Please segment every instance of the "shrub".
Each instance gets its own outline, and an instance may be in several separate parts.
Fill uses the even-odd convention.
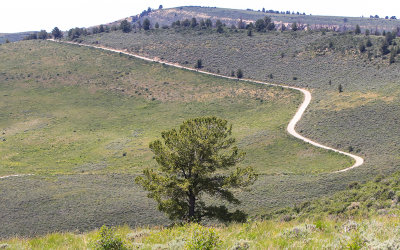
[[[368,47],[371,47],[372,45],[372,43],[370,39],[368,39],[366,43],[367,48]]]
[[[185,245],[185,249],[202,249],[206,250],[211,249],[217,249],[221,242],[218,235],[217,234],[214,229],[210,228],[206,228],[198,224],[193,224],[191,227],[191,235]]]
[[[338,89],[339,93],[342,93],[343,92],[343,88],[341,84],[339,84]]]
[[[359,51],[362,53],[364,53],[366,50],[366,48],[364,44],[361,44],[359,47]]]
[[[202,64],[202,60],[200,59],[198,59],[195,65],[196,70],[197,69],[201,69],[203,67]]]
[[[243,77],[243,71],[240,69],[238,69],[236,75],[237,75],[237,79],[238,77],[239,79]]]
[[[365,244],[365,240],[361,237],[359,233],[354,233],[356,234],[353,234],[350,240],[347,244],[347,249],[353,250],[357,250],[362,248]]]
[[[100,230],[94,243],[94,248],[96,249],[113,250],[122,249],[126,249],[126,248],[123,241],[119,236],[115,234],[115,230],[114,228],[110,228],[105,225],[103,225]]]
[[[242,250],[249,249],[250,247],[250,242],[247,240],[240,239],[239,241],[235,242],[234,247],[233,245],[232,250]]]
[[[252,34],[252,29],[248,29],[247,32],[247,36],[250,36],[251,38]]]
[[[393,49],[390,55],[389,62],[389,64],[391,64],[395,62],[395,57],[397,53],[397,52],[398,51]]]

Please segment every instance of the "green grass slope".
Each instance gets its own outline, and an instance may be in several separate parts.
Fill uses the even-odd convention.
[[[1,238],[15,234],[30,235],[62,230],[89,230],[105,223],[116,225],[121,224],[138,225],[167,223],[165,217],[156,211],[154,202],[146,198],[145,193],[134,184],[134,178],[144,167],[156,165],[148,148],[149,142],[159,137],[161,131],[175,127],[187,118],[206,115],[217,115],[234,123],[234,133],[240,147],[247,152],[247,159],[241,164],[254,166],[262,175],[250,194],[238,194],[243,201],[242,208],[252,214],[270,207],[278,207],[336,190],[325,183],[318,184],[311,193],[307,191],[308,186],[331,172],[351,165],[352,159],[307,145],[286,134],[285,127],[303,98],[298,92],[219,78],[148,62],[109,52],[72,45],[65,45],[44,41],[25,41],[0,46],[1,63],[0,80],[0,176],[14,174],[35,174],[31,176],[0,179],[0,216],[2,223],[0,230]]]

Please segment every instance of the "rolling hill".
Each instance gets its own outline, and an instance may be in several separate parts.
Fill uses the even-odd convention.
[[[6,42],[8,40],[10,42],[14,42],[22,40],[28,35],[32,33],[34,33],[30,31],[28,32],[10,33],[0,33],[0,44],[2,44]]]
[[[254,22],[259,19],[269,15],[277,25],[284,23],[286,26],[295,22],[304,27],[308,27],[312,29],[318,29],[323,28],[341,30],[354,30],[357,24],[364,30],[366,29],[375,30],[382,32],[383,30],[390,31],[400,26],[400,20],[394,19],[375,18],[363,17],[352,17],[326,16],[295,14],[286,14],[266,13],[259,11],[209,7],[190,6],[185,6],[181,7],[157,10],[153,10],[146,15],[140,15],[129,17],[128,20],[131,20],[143,22],[144,18],[149,18],[154,25],[157,21],[161,26],[165,25],[169,25],[174,21],[195,18],[199,20],[204,19],[211,19],[214,23],[219,19],[229,27],[233,25],[237,26],[240,19],[241,19],[246,23]]]
[[[194,65],[197,60],[201,58],[205,70],[227,75],[241,67],[246,78],[261,80],[309,88],[315,98],[298,127],[300,132],[313,139],[343,150],[353,151],[365,156],[366,164],[359,169],[355,170],[352,174],[371,177],[379,173],[389,173],[397,170],[400,163],[397,156],[400,150],[398,145],[399,135],[395,129],[399,115],[399,74],[400,70],[399,55],[394,63],[389,64],[389,55],[381,55],[381,46],[386,37],[370,35],[320,31],[278,32],[256,33],[252,36],[248,36],[245,31],[226,27],[221,34],[212,29],[191,28],[179,28],[143,30],[129,33],[118,31],[87,36],[80,38],[81,42],[120,49],[152,58],[156,57],[168,61],[188,66]],[[359,46],[368,42],[372,44],[360,53]],[[393,44],[400,44],[400,39],[396,38]],[[392,50],[396,50],[396,45],[392,45]],[[344,90],[339,94],[339,86]]]
[[[56,231],[88,231],[104,224],[113,225],[127,224],[132,227],[143,225],[160,225],[170,222],[155,209],[155,205],[132,180],[147,166],[154,166],[155,162],[148,147],[149,142],[157,138],[163,130],[173,128],[186,118],[205,115],[217,115],[232,122],[239,146],[248,153],[243,165],[253,165],[261,175],[250,193],[237,194],[243,202],[240,206],[254,218],[269,214],[271,210],[295,205],[310,200],[328,196],[347,187],[350,183],[370,181],[380,174],[391,174],[400,168],[400,135],[397,130],[400,114],[400,60],[397,52],[394,63],[380,51],[386,37],[324,30],[255,32],[250,36],[245,30],[229,27],[240,19],[250,22],[269,14],[275,22],[308,24],[317,28],[347,27],[352,30],[357,23],[364,29],[392,30],[400,24],[397,20],[331,17],[273,14],[251,11],[196,7],[183,7],[154,11],[141,19],[149,17],[153,28],[156,21],[162,26],[177,20],[196,18],[220,19],[226,23],[221,33],[214,29],[192,28],[162,28],[124,33],[120,30],[79,37],[75,41],[118,49],[191,67],[201,58],[204,70],[229,76],[242,69],[246,78],[308,88],[315,98],[297,128],[300,133],[317,141],[342,150],[362,155],[366,161],[361,167],[344,173],[333,172],[351,165],[351,159],[313,147],[288,135],[284,129],[301,101],[301,94],[294,91],[225,79],[140,60],[123,55],[81,46],[61,44],[45,41],[24,41],[0,46],[0,72],[0,175],[33,174],[29,176],[0,179],[0,217],[3,225],[0,229],[1,238],[15,235],[30,236]],[[276,231],[274,245],[284,247],[287,241],[281,231]],[[400,42],[398,37],[388,49],[394,50]],[[328,226],[328,232],[339,233],[334,226]],[[284,229],[293,230],[294,224],[284,224]],[[372,44],[361,51],[360,46],[368,43]],[[242,227],[257,227],[257,223]]]
[[[0,180],[1,197],[0,210],[3,225],[0,229],[1,236],[41,234],[58,230],[88,230],[105,224],[154,225],[167,222],[165,218],[155,210],[154,204],[132,181],[144,168],[155,164],[148,146],[149,142],[157,138],[161,131],[172,128],[186,118],[207,115],[216,115],[227,119],[234,124],[234,134],[238,139],[238,145],[248,153],[243,165],[253,165],[261,175],[250,194],[238,194],[243,201],[241,207],[252,215],[272,207],[279,207],[331,192],[341,187],[315,181],[327,175],[334,179],[341,178],[343,186],[349,181],[346,174],[330,175],[332,171],[342,169],[351,165],[351,159],[301,142],[286,133],[285,128],[301,101],[300,93],[275,87],[244,83],[196,73],[100,50],[45,41],[23,41],[0,46],[0,55],[7,60],[1,61],[0,112],[1,139],[0,144],[1,161],[0,170],[1,175],[20,174],[35,174],[30,176],[5,178]],[[309,184],[313,185],[313,192],[306,191]]]

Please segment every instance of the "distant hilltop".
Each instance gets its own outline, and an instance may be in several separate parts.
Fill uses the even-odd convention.
[[[237,25],[240,20],[247,24],[267,16],[271,18],[277,26],[283,25],[287,26],[295,22],[298,24],[300,29],[327,29],[337,31],[344,31],[354,29],[358,24],[362,30],[368,29],[374,31],[376,30],[380,32],[385,31],[391,31],[400,26],[400,20],[395,16],[380,18],[377,15],[368,17],[350,17],[328,16],[320,16],[307,14],[303,12],[299,12],[264,10],[256,11],[249,9],[245,10],[209,7],[189,6],[163,9],[161,5],[158,9],[153,9],[149,8],[141,13],[127,18],[126,19],[133,23],[143,22],[146,17],[153,23],[159,23],[160,26],[165,25],[170,25],[174,22],[180,20],[195,18],[199,20],[204,19],[210,19],[214,22],[219,20],[228,26]],[[123,20],[122,19],[107,25],[112,25],[117,24]]]

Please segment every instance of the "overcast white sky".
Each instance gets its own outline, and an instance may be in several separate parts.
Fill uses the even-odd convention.
[[[38,30],[43,29],[50,31],[54,26],[58,26],[60,29],[65,30],[75,27],[85,27],[113,21],[119,19],[137,14],[148,7],[157,8],[161,3],[165,8],[191,5],[200,6],[221,7],[243,9],[251,8],[256,10],[264,8],[278,10],[287,10],[304,12],[315,15],[366,16],[377,14],[381,16],[396,16],[400,18],[400,0],[384,0],[380,1],[374,0],[335,0],[331,1],[319,0],[292,0],[274,1],[240,0],[153,0],[142,1],[132,0],[114,0],[110,1],[102,0],[0,0],[0,33],[7,33]]]

